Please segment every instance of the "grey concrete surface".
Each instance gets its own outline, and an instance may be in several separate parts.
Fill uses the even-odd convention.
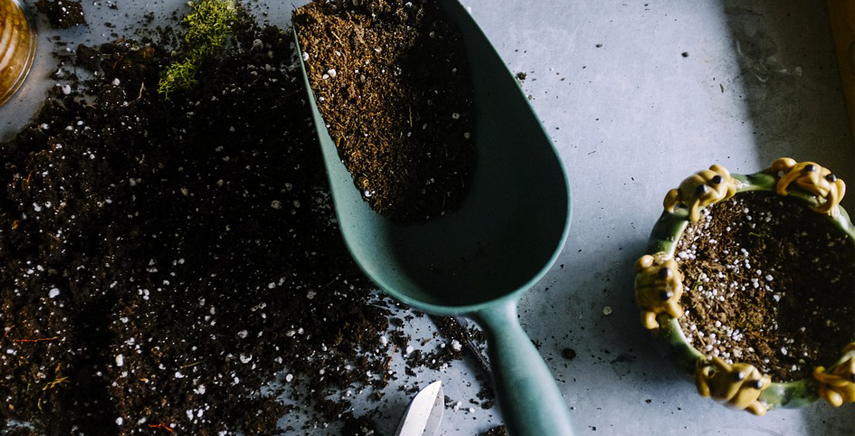
[[[717,162],[738,173],[755,172],[782,155],[823,163],[847,181],[855,180],[855,143],[848,127],[824,2],[806,0],[622,1],[466,0],[465,4],[513,71],[529,74],[522,86],[554,140],[570,178],[574,210],[570,237],[555,267],[521,301],[521,322],[556,375],[579,434],[635,435],[855,435],[855,409],[850,405],[836,410],[823,403],[799,410],[775,410],[763,418],[728,409],[696,395],[693,384],[654,350],[652,339],[639,323],[632,293],[633,263],[642,253],[651,227],[661,211],[663,195],[690,174]],[[465,360],[439,372],[423,372],[413,378],[402,377],[386,389],[383,402],[358,401],[357,410],[381,410],[384,434],[391,434],[408,401],[396,388],[400,385],[421,385],[441,378],[448,396],[463,403],[459,410],[447,409],[440,435],[477,435],[502,421],[498,409],[484,410],[468,403],[482,387],[474,378],[477,368]],[[118,24],[117,33],[126,35],[144,13],[154,12],[158,20],[185,9],[182,1],[119,2],[119,12],[107,8],[107,2],[84,2],[92,27],[60,32],[66,41],[99,43],[112,39],[103,22]],[[47,77],[56,65],[47,53],[54,31],[44,30],[34,74],[12,103],[0,109],[0,138],[10,134],[30,118],[51,81]],[[252,2],[273,23],[286,26],[291,8],[302,3]],[[426,318],[416,318],[406,329],[414,338],[429,337],[435,329]],[[335,423],[317,423],[315,434],[337,434]],[[562,348],[573,348],[579,356],[569,361],[560,356]],[[850,194],[843,205],[855,211],[855,195]],[[402,374],[402,362],[395,360],[392,367]]]

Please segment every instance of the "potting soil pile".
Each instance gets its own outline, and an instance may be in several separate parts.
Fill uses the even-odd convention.
[[[338,232],[318,148],[300,83],[294,70],[290,30],[259,26],[239,9],[226,47],[198,66],[193,87],[163,96],[156,91],[166,66],[184,54],[171,37],[158,42],[125,40],[65,53],[55,87],[35,120],[10,141],[0,144],[0,364],[0,433],[11,435],[265,434],[301,432],[287,413],[293,408],[309,414],[308,425],[346,434],[371,434],[376,430],[370,417],[354,417],[348,395],[335,393],[375,388],[377,399],[390,377],[404,376],[387,371],[391,355],[408,347],[400,318],[389,322],[388,302],[376,296],[347,253]],[[410,369],[424,363],[438,368],[461,355],[459,348],[439,347],[427,357],[411,352]],[[277,374],[290,391],[292,406],[277,402],[275,394],[262,389]],[[85,70],[94,75],[90,81],[76,79]]]

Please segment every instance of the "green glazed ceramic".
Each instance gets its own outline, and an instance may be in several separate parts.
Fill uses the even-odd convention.
[[[341,231],[355,261],[383,291],[417,309],[442,315],[465,314],[476,320],[487,333],[490,359],[499,402],[509,433],[516,435],[573,435],[568,409],[551,373],[517,320],[517,303],[524,292],[540,279],[555,261],[567,237],[570,215],[569,189],[563,167],[550,140],[510,71],[473,20],[457,0],[439,1],[448,18],[461,29],[472,71],[476,124],[473,135],[479,155],[468,194],[459,210],[421,223],[402,225],[391,222],[368,208],[341,161],[315,103],[302,61],[301,67],[328,174]]]
[[[653,335],[663,347],[665,354],[672,358],[682,370],[691,375],[695,375],[699,363],[706,360],[705,355],[690,345],[677,320],[665,313],[657,316],[660,328],[651,330]],[[769,410],[776,408],[794,408],[806,406],[819,398],[819,383],[812,378],[785,383],[774,382],[760,394],[759,400],[765,404]],[[673,259],[676,245],[689,223],[689,210],[685,208],[678,208],[671,212],[665,211],[657,221],[650,235],[647,254],[666,252],[668,258]],[[736,195],[749,191],[768,191],[775,192],[779,178],[767,171],[748,175],[732,174],[733,178],[736,182]],[[825,215],[834,225],[851,238],[855,238],[855,229],[847,212],[841,207],[836,217]],[[789,196],[799,198],[812,207],[817,207],[819,203],[816,197],[798,188],[790,187]],[[841,357],[831,368],[835,368],[855,355],[855,351],[850,351]]]

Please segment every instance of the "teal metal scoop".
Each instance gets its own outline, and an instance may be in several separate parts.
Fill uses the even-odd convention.
[[[564,171],[555,149],[511,73],[471,17],[456,0],[443,0],[438,3],[462,33],[472,72],[476,123],[474,135],[479,156],[467,196],[459,210],[422,223],[402,225],[391,222],[369,208],[341,162],[315,102],[301,59],[302,72],[329,179],[341,231],[352,256],[372,281],[387,293],[417,309],[444,315],[464,314],[476,320],[485,330],[493,375],[506,426],[512,435],[573,435],[567,407],[548,369],[517,319],[517,304],[523,293],[544,275],[557,257],[568,233],[570,213],[569,190]]]

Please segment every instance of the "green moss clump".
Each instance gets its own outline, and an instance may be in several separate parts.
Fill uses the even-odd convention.
[[[183,39],[184,43],[182,49],[186,54],[183,60],[172,63],[164,72],[161,77],[158,88],[158,93],[168,99],[170,93],[179,90],[190,89],[196,82],[196,74],[203,61],[213,56],[231,33],[231,25],[236,17],[236,8],[233,0],[201,0],[190,4],[193,11],[182,20],[188,27]]]

